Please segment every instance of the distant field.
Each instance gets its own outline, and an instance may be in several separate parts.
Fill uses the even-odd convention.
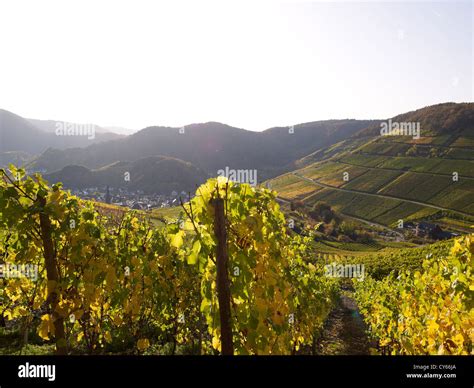
[[[371,253],[381,252],[385,250],[394,248],[398,249],[412,247],[415,245],[413,244],[405,242],[392,242],[378,241],[374,243],[368,244],[353,242],[342,243],[337,241],[315,241],[311,244],[317,255],[322,255],[326,254],[331,255],[336,255],[348,257],[365,257]],[[328,260],[330,260],[329,256]]]
[[[451,143],[452,146],[461,147],[474,147],[474,130],[472,129],[465,129],[460,135],[452,145]]]
[[[437,219],[437,223],[442,226],[465,232],[473,233],[474,231],[474,220],[472,221],[458,220],[446,217],[444,217],[438,220]]]
[[[117,215],[121,215],[130,210],[129,208],[101,202],[95,201],[90,201],[99,212],[105,214],[116,213]]]
[[[458,182],[453,182],[445,189],[441,191],[435,196],[430,199],[430,202],[437,205],[451,208],[469,213],[474,215],[474,180],[461,180]]]
[[[328,189],[324,189],[307,199],[310,205],[313,203],[320,201],[326,202],[330,204],[336,209],[345,214],[367,220],[373,220],[379,215],[384,213],[400,204],[402,202],[395,199],[379,198],[356,193],[350,193]]]
[[[356,178],[368,172],[369,170],[363,167],[349,165],[331,161],[329,162],[317,163],[301,170],[297,172],[308,178],[313,179],[320,180],[321,182],[332,186],[339,187],[346,183],[343,179],[344,173],[348,173],[348,179],[351,180]]]
[[[385,170],[368,170],[364,175],[352,179],[342,187],[347,189],[356,190],[372,193],[376,192],[402,174],[402,172],[393,171]]]
[[[359,263],[364,264],[367,273],[378,279],[385,276],[394,270],[399,271],[406,269],[416,270],[420,268],[422,262],[428,255],[447,256],[453,244],[453,240],[447,240],[419,247],[402,249],[398,248],[394,249],[389,248],[375,253],[367,253],[364,255],[358,255],[350,259],[352,264]]]
[[[317,190],[311,194],[304,198],[305,203],[308,204],[313,204],[318,201],[320,201],[323,196],[329,194],[329,190],[325,191],[325,190],[327,190],[322,187],[315,186],[315,187]],[[326,194],[321,194],[324,192]]]
[[[431,170],[444,160],[437,158],[404,157],[384,157],[384,161],[376,167],[382,168],[402,170],[408,170],[418,172],[427,172]]]
[[[386,246],[380,244],[376,242],[368,244],[355,242],[335,242],[329,241],[325,244],[342,250],[348,251],[365,252],[375,252],[381,250]]]
[[[154,208],[151,212],[153,216],[173,218],[178,218],[179,215],[182,210],[181,206],[174,206],[174,207],[155,209]]]
[[[452,147],[448,152],[446,156],[455,159],[467,159],[474,160],[474,149],[470,149],[456,148]]]
[[[378,167],[378,165],[387,159],[388,158],[386,158],[382,156],[373,156],[362,154],[350,154],[341,158],[341,161],[347,163],[357,165],[369,167]]]
[[[407,218],[408,221],[424,219],[431,217],[432,217],[438,213],[442,212],[441,211],[437,209],[426,207],[422,207],[421,209],[415,212],[408,217]]]
[[[455,139],[453,143],[449,145],[444,145],[447,138],[443,137],[430,138],[430,142],[419,140],[416,141],[410,138],[404,140],[401,138],[394,139],[390,137],[382,138],[366,144],[358,149],[357,153],[363,154],[369,157],[376,157],[380,156],[389,157],[412,157],[409,153],[415,147],[421,153],[415,156],[424,160],[432,157],[431,152],[432,152],[444,159],[474,160],[474,150],[467,147],[474,147],[474,138],[465,136]]]
[[[128,211],[133,211],[144,217],[149,219],[156,226],[165,224],[162,221],[170,222],[175,221],[178,217],[182,208],[178,206],[167,208],[154,209],[150,211],[137,210],[133,210],[127,207],[118,206],[116,205],[93,201],[94,207],[102,214],[115,217],[120,218]]]
[[[418,174],[407,172],[402,175],[378,192],[380,194],[387,195],[414,200],[417,201],[426,202],[438,194],[444,189],[452,186],[453,182],[451,178],[447,176],[427,175]]]
[[[412,146],[411,144],[399,143],[384,141],[379,141],[375,142],[369,143],[365,146],[360,148],[361,153],[380,155],[389,156],[401,156],[406,154],[406,153]]]
[[[418,139],[412,139],[408,142],[414,144],[425,144],[442,145],[446,145],[450,139],[451,135],[431,136],[424,136],[422,132],[422,136]]]
[[[308,195],[319,188],[303,179],[292,174],[288,174],[279,177],[270,181],[271,186],[272,190],[277,191],[278,195],[284,198],[292,199]]]
[[[431,173],[451,175],[456,172],[461,176],[470,177],[474,178],[474,161],[470,160],[456,160],[440,158],[403,157],[395,157],[375,156],[356,154],[358,155],[351,155],[341,158],[341,162],[368,167],[384,169],[389,169],[427,173]]]
[[[311,179],[318,179],[327,175],[332,174],[336,174],[340,172],[344,169],[344,165],[333,161],[329,161],[327,162],[321,162],[313,164],[309,166],[298,171],[301,175]]]
[[[403,219],[401,220],[407,221],[411,215],[421,211],[426,208],[420,205],[415,204],[406,202],[400,202],[398,205],[379,215],[373,218],[373,221],[386,225],[389,225],[393,227],[397,227],[398,220]]]
[[[323,176],[319,178],[319,181],[325,184],[336,187],[340,187],[348,183],[348,182],[343,179],[345,175],[349,181],[351,181],[367,174],[370,170],[363,167],[353,166],[349,165],[339,164],[341,167],[339,171],[334,173]]]
[[[440,163],[433,167],[430,171],[431,172],[446,174],[452,175],[456,171],[460,176],[474,177],[474,161],[470,160],[457,160],[441,159]]]

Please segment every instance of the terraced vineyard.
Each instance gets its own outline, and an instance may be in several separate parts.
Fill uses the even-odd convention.
[[[379,216],[401,204],[401,201],[390,199],[367,196],[363,194],[338,191],[336,191],[326,188],[324,188],[310,197],[309,199],[311,204],[321,201],[332,204],[336,209],[345,214],[370,220],[375,220],[376,217]]]
[[[448,177],[443,177],[427,174],[416,174],[407,172],[390,182],[381,189],[376,192],[380,194],[394,196],[400,198],[404,198],[429,203],[429,200],[435,195],[445,189],[453,185],[453,181]]]
[[[464,108],[456,106],[457,112],[449,122],[431,107],[401,115],[399,119],[421,122],[421,135],[419,139],[406,136],[380,136],[380,127],[374,126],[362,131],[351,139],[334,145],[330,150],[320,150],[300,160],[297,164],[301,167],[293,173],[296,178],[276,178],[269,181],[273,188],[288,200],[303,199],[308,206],[318,202],[326,202],[345,215],[356,217],[393,227],[401,218],[405,221],[438,220],[448,229],[464,233],[474,231],[474,127],[469,118],[473,111],[473,104],[465,104]],[[303,186],[306,196],[302,198]]]
[[[406,270],[420,270],[422,265],[423,260],[432,256],[443,257],[447,256],[454,242],[453,240],[447,240],[424,246],[419,247],[401,248],[387,248],[375,253],[365,253],[362,255],[355,256],[345,260],[355,264],[359,263],[365,266],[366,273],[375,279],[382,279],[393,271],[396,273]]]
[[[399,171],[375,170],[368,170],[367,172],[349,181],[347,184],[343,185],[344,188],[367,192],[377,192],[391,182],[395,181],[403,173]]]
[[[292,174],[287,174],[271,181],[271,188],[277,191],[282,198],[289,198],[293,199],[302,197],[312,193],[317,190],[312,184],[299,177]]]

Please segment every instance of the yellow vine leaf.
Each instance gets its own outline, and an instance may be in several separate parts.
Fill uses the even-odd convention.
[[[49,334],[53,334],[54,336],[54,325],[51,318],[49,314],[48,314],[41,316],[41,323],[38,328],[38,334],[41,338],[45,340],[49,340],[50,338]]]
[[[150,345],[150,343],[148,339],[146,338],[142,339],[139,339],[137,342],[137,348],[141,351],[143,351],[147,349]]]
[[[108,330],[106,333],[105,331],[104,337],[105,341],[109,343],[113,342],[112,341],[112,337],[110,332]]]
[[[212,344],[213,348],[219,351],[221,350],[221,345],[220,341],[218,337],[214,336],[212,339]]]
[[[171,238],[170,245],[176,248],[180,248],[183,244],[183,231],[179,231],[179,232],[172,236]]]

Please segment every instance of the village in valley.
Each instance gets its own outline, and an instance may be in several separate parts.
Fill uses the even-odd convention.
[[[122,188],[115,188],[107,186],[105,187],[93,187],[81,189],[72,189],[71,193],[83,199],[125,207],[135,210],[149,210],[154,209],[167,208],[180,205],[180,199],[184,202],[190,201],[190,194],[184,191],[171,191],[169,195],[159,194],[146,194],[141,190],[130,190]]]

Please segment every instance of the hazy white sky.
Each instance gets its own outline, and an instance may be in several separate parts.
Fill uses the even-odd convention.
[[[258,1],[195,1],[85,0],[78,1],[52,0],[0,0],[0,107],[26,117],[122,126],[137,129],[152,125],[180,126],[196,122],[217,121],[252,130],[331,118],[384,118],[432,104],[450,101],[473,101],[473,2],[339,2],[335,3]]]

